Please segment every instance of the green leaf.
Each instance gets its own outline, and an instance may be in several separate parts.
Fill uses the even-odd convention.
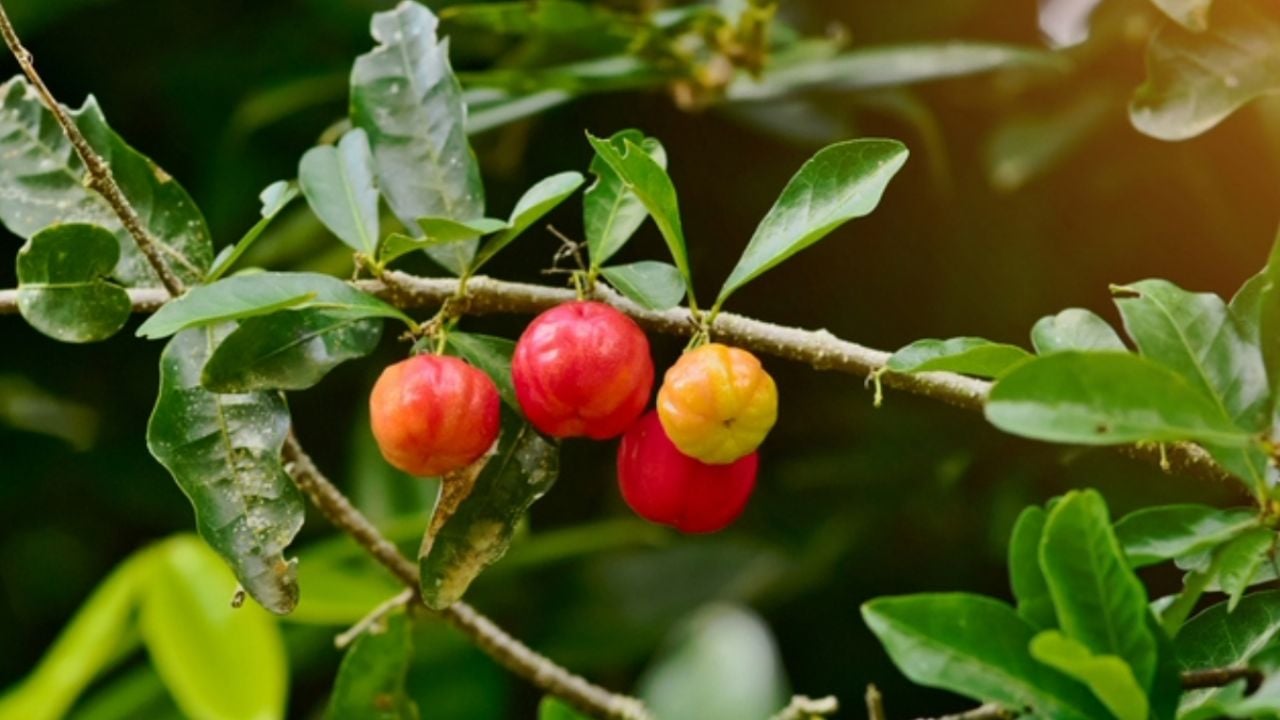
[[[1151,0],[1157,7],[1173,20],[1192,32],[1201,32],[1208,28],[1209,12],[1213,0]]]
[[[1280,634],[1280,591],[1271,590],[1245,595],[1233,611],[1229,611],[1227,602],[1218,603],[1198,614],[1186,623],[1174,640],[1179,664],[1183,670],[1246,666],[1264,649],[1271,647]],[[1179,711],[1185,713],[1210,702],[1221,690],[1200,690],[1185,694]]]
[[[1211,400],[1181,376],[1151,360],[1127,353],[1067,351],[1033,359],[1019,365],[994,384],[985,407],[986,418],[998,428],[1015,435],[1056,442],[1095,445],[1123,444],[1142,441],[1165,442],[1184,440],[1201,440],[1227,446],[1241,447],[1253,440],[1250,434],[1237,428]]]
[[[416,720],[419,716],[418,708],[406,691],[406,679],[414,652],[411,622],[404,612],[395,612],[359,637],[345,655],[340,666],[326,716],[328,720]]]
[[[424,543],[419,559],[424,602],[431,608],[441,609],[460,599],[472,582],[486,568],[499,560],[509,547],[518,523],[530,506],[554,485],[559,469],[559,445],[543,438],[530,426],[512,413],[504,412],[503,428],[495,456],[490,457],[478,476],[473,489],[431,542]]]
[[[1090,311],[1077,308],[1070,308],[1053,315],[1045,316],[1035,323],[1031,332],[1032,344],[1038,354],[1045,355],[1056,352],[1074,350],[1123,351],[1127,349],[1123,341],[1112,327],[1102,318]]]
[[[886,363],[887,369],[902,373],[913,373],[931,371],[948,371],[990,378],[1000,377],[1031,355],[1021,348],[976,337],[960,337],[947,340],[927,339],[919,340],[895,352]]]
[[[284,716],[288,679],[283,639],[273,618],[252,604],[233,609],[230,600],[236,589],[236,582],[204,543],[191,536],[180,536],[155,547],[156,574],[146,588],[139,613],[139,631],[158,675],[186,717],[214,720],[274,720]]]
[[[419,217],[443,217],[461,220],[484,217],[484,191],[479,168],[466,136],[466,111],[459,82],[450,66],[447,41],[440,41],[436,34],[438,22],[430,10],[415,2],[403,2],[391,11],[374,13],[371,32],[379,45],[356,60],[351,76],[351,120],[368,134],[380,189],[391,209],[405,227],[414,228]],[[434,260],[457,275],[463,272],[473,258],[477,243],[473,240],[425,249]]]
[[[999,44],[954,41],[943,43],[920,43],[866,47],[831,57],[820,56],[805,62],[795,63],[766,72],[760,81],[743,76],[727,89],[727,98],[737,101],[767,100],[809,89],[858,90],[904,85],[985,72],[1005,67],[1021,67],[1059,71],[1067,65],[1062,57],[1040,49]]]
[[[657,311],[665,310],[678,306],[686,293],[678,268],[669,264],[656,261],[642,261],[631,264],[601,268],[600,272],[611,285],[628,298],[645,308]]]
[[[1148,613],[1146,590],[1126,563],[1112,527],[1105,503],[1097,492],[1090,490],[1069,492],[1049,511],[1040,548],[1040,562],[1056,611],[1059,626],[1068,637],[1078,641],[1097,655],[1116,655],[1129,665],[1142,688],[1150,688],[1155,675],[1157,652],[1155,639],[1146,624]]]
[[[1125,516],[1116,523],[1114,530],[1131,567],[1137,568],[1191,555],[1211,549],[1258,525],[1255,511],[1245,508],[1224,510],[1202,505],[1172,505],[1141,509]]]
[[[538,720],[589,720],[586,716],[582,715],[559,699],[549,696],[545,696],[539,705]]]
[[[1118,720],[1148,720],[1149,707],[1146,693],[1137,681],[1130,666],[1121,658],[1114,655],[1098,655],[1091,652],[1087,647],[1055,630],[1047,630],[1036,635],[1030,645],[1031,655],[1036,659],[1084,683]]]
[[[363,129],[356,128],[344,134],[336,147],[327,145],[311,148],[300,159],[297,181],[313,212],[330,231],[353,250],[372,257],[376,251],[379,235],[378,196],[373,159],[368,136]]]
[[[1124,296],[1115,299],[1127,329],[1142,354],[1178,372],[1217,403],[1224,413],[1244,429],[1259,430],[1265,427],[1270,393],[1265,366],[1259,348],[1251,343],[1223,300],[1213,293],[1190,293],[1164,280],[1147,280],[1113,288],[1116,293],[1134,293],[1133,297]]]
[[[739,606],[715,604],[703,607],[676,628],[665,641],[664,648],[638,681],[638,694],[653,715],[664,720],[706,720],[710,718],[732,718],[761,720],[771,717],[786,701],[786,683],[776,642],[763,620],[753,612]]]
[[[1057,627],[1057,620],[1052,598],[1040,567],[1039,549],[1047,515],[1043,509],[1033,506],[1025,509],[1019,516],[1013,528],[1008,551],[1008,561],[1011,589],[1016,600],[1018,615],[1034,628],[1041,630]]]
[[[1215,8],[1209,28],[1203,32],[1194,32],[1173,23],[1167,23],[1152,35],[1147,51],[1147,80],[1135,92],[1129,110],[1131,122],[1141,132],[1162,140],[1183,140],[1207,131],[1244,104],[1260,96],[1280,91],[1280,8],[1268,0],[1235,0],[1221,3]]]
[[[122,563],[95,589],[27,677],[0,698],[0,717],[28,720],[58,720],[65,716],[80,695],[96,677],[136,647],[134,615],[142,591],[152,574],[148,553],[133,554]]]
[[[457,239],[444,239],[428,237],[414,237],[400,233],[393,233],[383,240],[379,248],[379,261],[385,265],[409,253],[433,247],[437,247],[457,241]],[[467,235],[468,238],[475,239],[478,235]]]
[[[32,236],[19,252],[17,259],[18,291],[18,308],[24,319],[43,334],[65,342],[92,342],[108,338],[122,327],[132,312],[131,300],[124,289],[104,279],[115,265],[119,254],[119,242],[107,229],[94,225],[75,223],[52,226]]]
[[[201,382],[209,390],[220,393],[242,393],[260,390],[300,390],[314,386],[331,370],[343,362],[367,355],[376,348],[382,333],[382,317],[369,317],[363,305],[349,309],[306,308],[246,319],[220,343],[203,368]]]
[[[516,396],[511,371],[511,360],[515,347],[515,342],[504,338],[478,334],[455,332],[448,334],[446,351],[463,358],[472,365],[485,372],[495,383],[504,402],[515,412],[522,411]]]
[[[297,604],[298,592],[293,565],[282,556],[304,521],[304,500],[284,469],[280,454],[289,426],[289,413],[282,396],[275,393],[217,395],[200,386],[200,372],[208,357],[229,328],[221,327],[184,330],[169,342],[160,359],[160,392],[146,432],[150,453],[167,468],[193,505],[200,534],[227,561],[246,590],[264,607],[280,615],[288,612]]]
[[[620,175],[598,154],[591,161],[590,170],[596,177],[595,182],[585,191],[583,199],[583,220],[592,267],[599,267],[624,246],[648,216],[644,203],[628,187]],[[667,164],[665,149],[656,138],[647,137],[637,130],[631,129],[615,133],[606,141],[615,148],[624,149],[628,141],[645,151],[656,164],[665,169]]]
[[[1228,612],[1234,611],[1247,588],[1254,584],[1255,579],[1265,563],[1273,562],[1273,554],[1276,544],[1276,532],[1268,528],[1255,528],[1242,534],[1222,547],[1219,551],[1217,561],[1217,581],[1221,590],[1229,595]]]
[[[645,25],[629,16],[601,7],[568,0],[542,0],[534,6],[523,2],[502,2],[453,6],[441,11],[441,18],[450,25],[512,36],[536,36],[540,38],[563,36],[572,38],[576,42],[586,42],[625,46],[626,42],[640,32]]]
[[[331,276],[315,273],[263,272],[226,278],[210,285],[194,287],[178,299],[168,302],[138,328],[137,335],[151,339],[163,338],[186,328],[271,314],[284,309],[319,308],[366,317],[387,317],[413,324],[403,313],[375,297],[362,292]]]
[[[675,188],[665,168],[649,151],[623,135],[621,148],[612,140],[601,139],[588,134],[588,139],[599,159],[605,162],[640,201],[657,224],[685,284],[688,296],[694,298],[692,279]]]
[[[849,220],[867,215],[877,206],[889,182],[907,160],[908,152],[903,144],[894,140],[863,139],[843,142],[826,147],[805,163],[783,191],[773,207],[761,222],[734,269],[724,284],[717,299],[718,307],[736,290],[769,269],[816,242]]]
[[[1063,720],[1097,720],[1107,713],[1086,689],[1051,668],[1033,660],[1028,649],[1035,630],[1006,605],[991,598],[959,593],[878,598],[863,605],[862,616],[904,675],[917,684],[949,690],[981,702],[997,703],[1008,708],[1031,708],[1035,715]]]
[[[479,268],[536,222],[574,193],[584,182],[583,175],[574,171],[568,171],[544,178],[526,191],[515,206],[507,223],[507,228],[488,241],[479,251],[471,266],[473,272]]]
[[[282,181],[276,181],[263,190],[259,196],[262,203],[261,214],[262,219],[258,222],[233,246],[229,246],[219,253],[205,279],[205,283],[212,283],[221,278],[261,235],[281,211],[299,195],[299,188],[293,183]]]
[[[19,76],[0,86],[0,155],[6,159],[0,166],[0,220],[16,235],[27,238],[55,223],[87,223],[102,226],[116,234],[121,253],[113,274],[127,286],[159,286],[159,279],[105,200],[87,187],[85,167],[30,84]],[[173,272],[186,283],[200,283],[213,258],[212,245],[206,221],[188,194],[168,174],[124,142],[108,126],[95,100],[91,96],[80,109],[69,113],[94,150],[105,160],[126,197],[138,212],[144,226],[159,243],[161,251]]]
[[[509,224],[502,220],[488,217],[463,220],[456,220],[445,217],[425,217],[417,219],[417,224],[425,234],[425,238],[436,244],[446,244],[473,240],[508,228]]]

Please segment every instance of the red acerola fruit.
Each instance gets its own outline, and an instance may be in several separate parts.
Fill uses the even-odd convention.
[[[488,375],[457,358],[433,355],[419,355],[387,367],[376,382],[370,397],[370,413],[373,434],[384,457],[390,464],[410,474],[423,477],[437,476],[465,467],[479,459],[493,444],[500,430],[500,398],[495,384]]]
[[[607,304],[591,301],[566,302],[541,314],[524,331],[516,345],[512,361],[512,375],[517,397],[527,419],[542,433],[559,438],[584,436],[596,439],[612,438],[624,432],[643,411],[653,386],[654,370],[647,338],[633,320]]]
[[[618,479],[623,498],[636,513],[650,521],[671,526],[685,533],[707,533],[723,529],[740,515],[754,489],[758,467],[758,452],[752,452],[729,464],[708,464],[682,454],[666,435],[656,412],[649,412],[628,430],[621,441],[618,454]]]

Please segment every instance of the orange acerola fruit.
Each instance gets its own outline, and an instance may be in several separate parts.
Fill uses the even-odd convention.
[[[757,449],[775,423],[777,416],[777,392],[775,383],[756,357],[747,351],[717,343],[709,343],[684,354],[667,372],[657,398],[657,411],[666,434],[682,453],[708,464],[732,463]]]
[[[531,322],[516,344],[512,360],[512,378],[518,400],[526,417],[539,431],[557,438],[582,437],[605,439],[620,435],[640,416],[648,402],[654,379],[654,369],[646,336],[634,321],[608,304],[593,301],[567,302],[544,312]]]
[[[479,459],[494,443],[500,431],[500,398],[495,384],[488,375],[457,358],[433,355],[419,355],[387,367],[376,382],[370,397],[370,414],[373,433],[382,454],[390,464],[412,475],[423,477],[438,476],[467,466]]]

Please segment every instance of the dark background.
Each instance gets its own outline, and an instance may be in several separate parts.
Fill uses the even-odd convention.
[[[1107,284],[1161,276],[1188,288],[1228,294],[1261,265],[1274,233],[1280,189],[1280,110],[1252,106],[1196,140],[1171,145],[1141,136],[1127,123],[1126,96],[1143,78],[1141,29],[1155,21],[1143,2],[1111,2],[1102,21],[1139,23],[1138,32],[1089,44],[1074,72],[1030,83],[998,74],[926,84],[902,94],[822,95],[809,102],[847,123],[851,135],[900,137],[913,154],[873,216],[852,223],[735,296],[730,310],[890,349],[919,338],[974,335],[1023,344],[1035,319],[1069,306],[1086,306],[1114,320]],[[931,590],[965,590],[1005,596],[1004,540],[1019,509],[1075,486],[1100,487],[1117,515],[1142,504],[1188,500],[1228,503],[1240,500],[1231,487],[1202,487],[1112,455],[1039,445],[1000,435],[973,414],[891,392],[877,411],[861,379],[767,359],[782,391],[780,422],[766,444],[759,488],[742,520],[718,536],[681,538],[663,534],[480,580],[470,599],[539,649],[611,687],[630,688],[672,624],[709,600],[740,601],[762,614],[778,641],[791,685],[798,692],[839,695],[854,718],[866,683],[879,684],[895,717],[962,709],[965,701],[909,686],[858,618],[859,604],[874,596]],[[69,105],[95,93],[114,128],[182,182],[206,212],[219,248],[257,220],[257,192],[271,181],[295,176],[298,158],[345,109],[344,77],[356,55],[369,49],[368,14],[392,3],[354,0],[231,2],[223,0],[13,0],[7,4],[53,91]],[[97,582],[128,553],[155,539],[193,529],[190,506],[144,444],[145,423],[154,399],[159,345],[132,338],[133,324],[110,342],[88,346],[59,345],[12,316],[0,320],[0,423],[0,688],[24,676]],[[591,154],[582,134],[638,127],[666,143],[699,287],[713,291],[789,176],[819,146],[760,129],[736,111],[682,112],[657,91],[592,97],[473,139],[485,170],[490,207],[503,214],[525,187],[554,171],[586,169]],[[855,44],[964,38],[1043,45],[1032,4],[990,0],[864,2],[793,0],[782,14],[808,33],[843,25]],[[342,367],[315,389],[290,397],[298,433],[324,469],[348,488],[370,470],[349,456],[367,430],[361,409],[373,376],[405,348],[387,336],[379,356]],[[448,636],[420,656],[416,697],[432,718],[530,717],[536,694]],[[557,487],[531,511],[532,533],[630,516],[613,484],[612,446],[571,442]],[[259,247],[258,263],[347,273],[343,251],[298,204]],[[326,642],[334,629],[288,625],[294,680],[290,716],[313,717],[322,706],[339,656]],[[1015,188],[992,180],[992,137],[1018,123],[1040,129],[1013,146],[1025,154],[1062,141],[1055,160]],[[498,277],[538,281],[558,243],[537,230],[488,268]],[[83,406],[68,422],[74,441],[21,429],[18,397]],[[1082,132],[1054,129],[1053,122],[1087,101],[1102,109]],[[663,256],[661,241],[650,224],[624,253],[627,259]],[[454,49],[458,69],[484,68],[490,55],[461,39]],[[565,233],[580,235],[580,203],[574,198],[550,218]],[[526,318],[469,320],[469,328],[514,336]],[[660,368],[680,350],[671,338],[653,338]],[[916,102],[914,120],[891,110],[887,98]],[[299,545],[332,532],[314,517]],[[14,286],[12,264],[3,264],[0,286]],[[1152,577],[1153,588],[1172,587],[1173,578]]]

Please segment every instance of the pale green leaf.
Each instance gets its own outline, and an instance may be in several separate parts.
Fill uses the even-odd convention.
[[[1114,530],[1131,567],[1141,567],[1191,555],[1211,549],[1256,526],[1258,521],[1256,512],[1244,508],[1224,510],[1202,505],[1171,505],[1146,508],[1130,513],[1116,522]]]
[[[919,340],[897,351],[888,359],[886,366],[891,372],[912,373],[932,371],[947,371],[989,378],[1000,377],[1031,355],[1020,347],[975,337],[960,337],[947,340],[927,339]]]
[[[618,173],[598,154],[591,161],[590,170],[596,177],[595,182],[585,191],[583,201],[583,218],[590,259],[593,267],[599,267],[624,246],[648,216],[644,203],[631,191]],[[656,138],[645,137],[639,130],[623,130],[608,138],[607,142],[617,148],[624,149],[627,141],[642,148],[660,167],[666,168],[666,151]]]
[[[641,261],[625,265],[600,268],[600,272],[611,285],[628,298],[645,308],[658,311],[666,310],[677,306],[686,293],[678,268],[669,264],[656,261]]]
[[[1084,683],[1118,720],[1148,720],[1149,705],[1145,691],[1138,683],[1129,665],[1121,658],[1114,655],[1098,655],[1091,652],[1087,647],[1055,630],[1048,630],[1035,635],[1030,645],[1030,652],[1034,658]]]
[[[298,183],[313,212],[330,231],[349,247],[370,257],[374,255],[379,239],[378,196],[372,153],[366,131],[356,128],[345,133],[336,147],[327,145],[311,148],[301,158],[298,170]]]
[[[1127,349],[1123,341],[1112,327],[1104,320],[1093,312],[1078,308],[1069,308],[1054,315],[1046,316],[1037,321],[1031,332],[1032,343],[1038,354],[1045,355],[1055,352],[1072,350],[1091,351],[1123,351]]]
[[[540,219],[560,204],[576,191],[584,182],[583,175],[574,171],[567,171],[543,179],[527,190],[514,207],[506,227],[482,246],[471,266],[473,273]]]
[[[104,279],[111,273],[119,254],[119,242],[108,229],[93,225],[75,223],[52,226],[33,235],[17,254],[18,309],[27,322],[46,335],[65,342],[92,342],[108,338],[122,327],[132,312],[131,300],[124,289]]]

